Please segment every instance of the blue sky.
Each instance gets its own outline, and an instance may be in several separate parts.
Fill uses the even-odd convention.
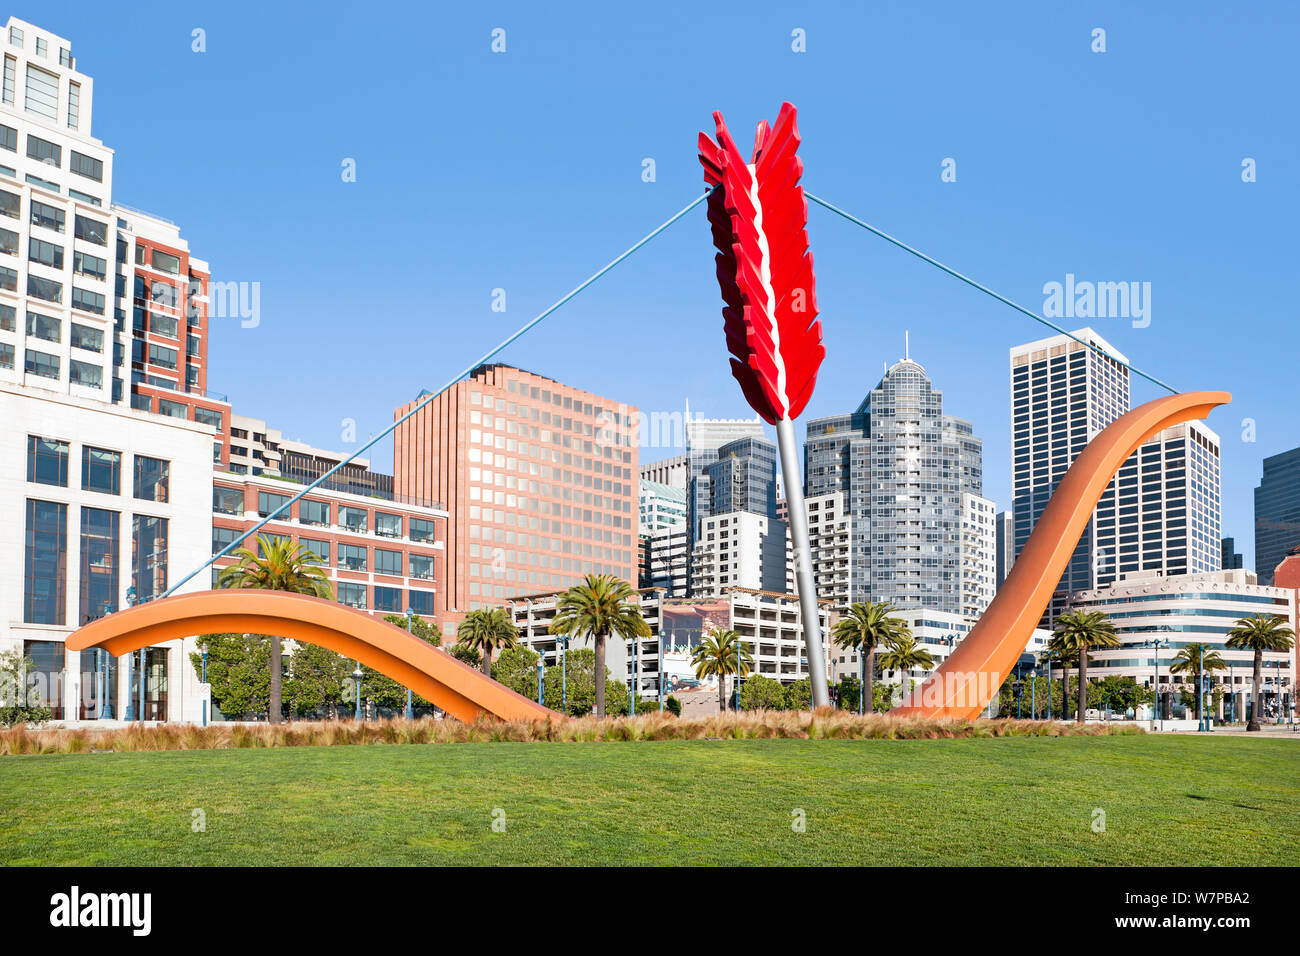
[[[1181,389],[1229,389],[1235,401],[1209,420],[1223,438],[1224,528],[1252,562],[1252,493],[1264,456],[1297,446],[1295,225],[1300,175],[1294,117],[1296,6],[1288,3],[752,4],[743,16],[701,4],[482,4],[471,10],[422,4],[125,4],[39,1],[12,4],[9,11],[69,38],[80,68],[95,78],[94,134],[116,150],[115,199],[173,219],[219,280],[261,282],[261,325],[249,330],[230,320],[213,324],[210,388],[229,395],[237,411],[272,420],[290,437],[345,451],[341,421],[354,418],[360,440],[390,424],[394,406],[440,384],[702,191],[694,137],[720,108],[741,142],[787,98],[799,107],[806,187],[1035,310],[1047,281],[1150,281],[1151,325],[1140,329],[1121,317],[1090,320],[1136,364]],[[854,408],[911,335],[912,353],[944,391],[946,411],[972,420],[985,443],[985,494],[1006,505],[1010,481],[1007,349],[1047,330],[815,206],[809,220],[828,355],[808,415]],[[501,356],[503,360],[648,410],[691,409],[720,418],[748,412],[727,365],[704,211],[688,216]],[[1257,182],[1242,183],[1242,159],[1256,160]],[[506,30],[506,53],[491,52],[491,31]],[[343,159],[356,159],[357,182],[341,181]],[[494,288],[506,289],[506,312],[490,310]],[[193,29],[206,31],[206,53],[191,52]],[[642,182],[642,159],[655,159],[656,182]],[[956,182],[940,181],[944,159],[956,160]],[[806,31],[806,53],[792,52],[792,30]],[[1106,53],[1091,52],[1096,27],[1106,30]],[[372,457],[383,471],[392,463],[386,443]],[[1243,419],[1254,419],[1255,442],[1243,441]],[[1135,384],[1135,403],[1160,393]],[[642,461],[673,453],[651,447]]]

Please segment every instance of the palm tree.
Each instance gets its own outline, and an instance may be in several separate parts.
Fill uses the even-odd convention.
[[[1230,632],[1225,646],[1233,650],[1248,649],[1254,652],[1252,677],[1254,701],[1246,731],[1260,731],[1259,717],[1262,677],[1262,659],[1264,651],[1287,651],[1293,646],[1294,633],[1287,623],[1287,618],[1281,615],[1269,615],[1259,614],[1238,620]]]
[[[609,574],[588,574],[581,583],[570,588],[559,596],[555,616],[549,627],[550,633],[563,635],[571,639],[590,634],[594,640],[595,714],[600,717],[605,716],[606,668],[605,663],[606,641],[611,634],[626,641],[641,637],[649,637],[651,633],[634,598],[637,593],[628,582]]]
[[[905,696],[909,689],[904,682],[908,673],[915,668],[931,669],[934,665],[933,657],[928,650],[919,646],[909,629],[885,640],[885,649],[878,658],[882,669],[899,671],[900,683],[900,696]]]
[[[1079,611],[1065,612],[1056,621],[1053,640],[1059,639],[1059,646],[1073,656],[1077,654],[1079,677],[1077,723],[1084,723],[1087,704],[1087,673],[1088,651],[1094,648],[1111,648],[1121,646],[1114,625],[1104,611]]]
[[[864,658],[862,696],[864,711],[873,709],[873,686],[876,650],[883,643],[910,633],[910,628],[903,619],[891,616],[896,609],[894,605],[886,602],[852,603],[846,614],[833,626],[832,635],[834,643],[840,647],[856,649]]]
[[[457,628],[457,639],[459,643],[478,652],[480,659],[480,669],[490,678],[493,652],[515,646],[518,638],[518,630],[509,611],[502,607],[476,609],[467,612]]]
[[[1227,665],[1218,651],[1203,643],[1191,643],[1184,646],[1173,659],[1169,669],[1171,674],[1182,673],[1211,676],[1213,671],[1226,669]],[[1200,685],[1196,690],[1197,703],[1196,714],[1198,721],[1202,718],[1203,698]]]
[[[1063,719],[1068,717],[1069,699],[1069,667],[1077,661],[1077,653],[1073,653],[1066,648],[1061,638],[1054,636],[1048,640],[1042,656],[1043,663],[1048,664],[1053,660],[1057,661],[1061,671],[1062,700],[1061,709],[1061,715]],[[1051,690],[1050,685],[1048,690],[1049,702]]]
[[[275,538],[258,535],[255,551],[241,547],[232,553],[238,561],[219,572],[217,584],[221,588],[249,588],[292,592],[333,600],[333,591],[319,555],[295,541],[285,538]],[[282,648],[280,635],[271,635],[269,723],[278,725],[281,721],[282,683]]]
[[[749,646],[735,630],[715,629],[702,636],[701,641],[692,652],[692,662],[695,666],[696,677],[701,679],[711,676],[718,677],[718,685],[720,712],[726,712],[726,676],[733,675],[737,678],[745,676],[753,670],[753,659]]]

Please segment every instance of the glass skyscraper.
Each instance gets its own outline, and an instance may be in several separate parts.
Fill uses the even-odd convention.
[[[805,454],[805,493],[810,497],[840,492],[846,496],[849,524],[849,601],[887,601],[907,608],[931,608],[958,614],[979,613],[993,594],[994,535],[992,503],[982,498],[982,444],[967,421],[944,414],[942,396],[919,364],[906,357],[891,367],[854,413],[809,420]],[[972,581],[981,576],[982,604],[965,597],[968,575]],[[982,520],[978,530],[970,526],[972,513]]]
[[[1255,557],[1256,570],[1260,584],[1272,584],[1275,569],[1290,549],[1300,545],[1300,447],[1264,459],[1262,478],[1254,493]]]
[[[687,405],[685,417],[686,447],[686,468],[688,550],[693,548],[699,533],[700,520],[711,513],[712,503],[711,477],[707,468],[718,460],[718,451],[722,446],[739,439],[748,437],[762,439],[764,435],[763,421],[757,415],[752,419],[733,420],[692,418]]]

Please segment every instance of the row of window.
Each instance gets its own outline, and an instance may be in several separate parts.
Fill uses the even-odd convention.
[[[28,498],[25,516],[24,591],[24,622],[32,624],[67,625],[68,504]],[[83,624],[112,612],[124,598],[119,591],[120,513],[82,506],[80,528],[80,585],[78,621]],[[132,515],[132,577],[133,601],[140,602],[155,598],[167,590],[168,520],[156,516]]]
[[[29,435],[27,451],[27,482],[64,487],[69,487],[69,464],[70,450],[68,442]],[[121,494],[122,453],[84,445],[82,451],[81,490],[114,495]],[[164,503],[168,501],[169,477],[169,461],[136,454],[133,459],[133,496],[137,499]]]
[[[319,557],[323,565],[350,571],[366,572],[431,581],[435,580],[434,555],[409,554],[404,562],[404,552],[339,543],[334,560],[332,564],[330,542],[302,537],[297,539],[302,546]],[[242,532],[238,529],[213,527],[213,554],[219,554],[235,542]],[[292,540],[284,535],[261,533],[257,536],[276,541]],[[408,568],[410,573],[404,576],[404,563]],[[373,549],[373,562],[369,555]]]
[[[331,508],[336,506],[338,527],[357,533],[368,533],[370,518],[373,513],[374,533],[379,536],[397,539],[403,537],[403,515],[343,505],[333,506],[329,503],[304,498],[298,505],[298,521],[303,524],[322,527],[331,527]],[[245,509],[244,493],[242,489],[215,485],[213,493],[213,510],[219,513],[242,516]],[[258,516],[265,518],[277,513],[292,500],[292,495],[263,491],[258,492]],[[414,542],[432,543],[436,540],[434,520],[410,517],[408,521],[409,539]],[[292,509],[279,515],[280,520],[293,520]]]

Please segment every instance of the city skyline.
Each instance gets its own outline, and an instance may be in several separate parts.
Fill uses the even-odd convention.
[[[341,423],[351,419],[359,442],[389,424],[392,406],[450,377],[460,353],[475,355],[698,191],[692,140],[717,105],[741,116],[765,116],[782,96],[804,102],[809,187],[1035,309],[1045,283],[1078,279],[1151,282],[1155,292],[1146,328],[1119,317],[1090,322],[1143,368],[1181,388],[1226,387],[1235,404],[1209,421],[1223,438],[1224,534],[1234,537],[1253,568],[1251,497],[1264,457],[1300,445],[1300,429],[1279,401],[1284,351],[1257,346],[1287,329],[1281,213],[1296,189],[1282,145],[1273,56],[1256,58],[1257,94],[1242,100],[1231,93],[1238,53],[1203,66],[1167,95],[1160,141],[1148,134],[1139,91],[1164,88],[1162,77],[1195,49],[1226,43],[1248,26],[1213,16],[1159,28],[1143,10],[1105,12],[1111,45],[1104,55],[1089,52],[1090,21],[1047,10],[1001,28],[990,40],[1069,67],[1091,83],[1086,96],[1059,77],[1042,90],[1006,86],[1017,73],[969,35],[990,30],[975,12],[952,11],[927,23],[926,46],[885,44],[865,83],[910,60],[925,67],[920,87],[864,100],[878,127],[896,146],[864,157],[851,88],[832,83],[864,28],[900,33],[894,9],[833,26],[823,14],[760,14],[739,27],[736,42],[768,49],[758,83],[722,79],[703,92],[678,77],[657,84],[649,122],[628,126],[614,98],[636,89],[625,81],[558,98],[552,71],[525,97],[548,51],[584,44],[583,71],[611,68],[599,26],[506,9],[498,15],[509,36],[508,53],[493,61],[487,20],[441,13],[436,26],[413,8],[411,35],[454,35],[458,42],[433,67],[485,92],[445,104],[446,122],[491,142],[493,156],[473,151],[474,168],[441,145],[436,179],[385,158],[366,138],[397,106],[356,81],[341,93],[309,98],[301,117],[235,117],[217,99],[232,89],[240,104],[260,85],[291,88],[316,58],[349,42],[386,43],[383,23],[359,33],[346,17],[277,28],[277,12],[256,38],[234,28],[246,11],[236,5],[189,23],[184,12],[115,14],[76,2],[56,9],[17,4],[13,12],[70,39],[80,68],[97,80],[96,131],[121,161],[113,195],[176,219],[222,279],[262,282],[262,322],[214,321],[212,367],[228,370],[211,384],[252,410],[273,406],[278,356],[293,355],[327,380],[384,381],[384,389],[323,389],[319,412],[287,406],[278,420],[285,433],[317,447],[350,451]],[[986,438],[986,495],[1002,506],[1011,499],[1004,403],[993,398],[1004,347],[1033,336],[1032,325],[816,209],[810,225],[830,354],[810,417],[848,406],[902,347],[887,344],[906,325],[927,368]],[[651,411],[678,409],[684,396],[711,417],[740,416],[745,408],[723,366],[711,271],[697,262],[709,239],[701,219],[689,217],[559,317],[502,358]],[[457,249],[400,220],[393,238],[435,265],[439,296],[413,309],[372,284],[338,282],[337,226],[366,222],[400,195],[423,217],[424,193],[441,197],[437,222],[468,234]],[[532,97],[543,96],[569,125],[600,113],[619,117],[596,165],[561,176],[572,151],[552,135],[533,140]],[[611,357],[631,353],[647,327],[675,344],[673,374],[628,381],[616,363],[592,363],[569,343],[599,327]],[[227,131],[231,143],[150,163],[153,119],[175,107],[207,117],[213,137]],[[1008,95],[1038,124],[1039,135],[1018,135],[1012,152],[962,114],[979,96]],[[436,326],[438,351],[342,348],[362,315],[382,315],[394,334]],[[337,157],[305,171],[292,144],[326,107],[351,118],[322,135]],[[1056,147],[1083,105],[1100,95],[1108,106],[1104,136],[1084,137],[1065,155]],[[695,56],[717,30],[669,16],[672,56]],[[169,80],[142,91],[129,75],[140,66],[115,52],[124,31]],[[1072,219],[1069,237],[1060,234],[1060,210],[1100,199],[1107,215]],[[1192,211],[1233,222],[1231,236],[1207,236],[1189,225]],[[545,241],[551,258],[546,267],[500,266]],[[247,230],[250,215],[295,224],[292,244],[274,230]],[[423,81],[422,68],[392,59],[398,86]],[[793,25],[808,31],[808,53],[789,50]],[[1258,182],[1240,181],[1244,157],[1259,161]],[[338,164],[352,156],[358,181],[341,183]],[[362,251],[357,276],[382,264],[373,251]],[[955,157],[957,181],[942,182],[940,163]],[[413,148],[436,145],[419,127],[407,137]],[[504,315],[489,308],[496,287],[508,294]],[[656,160],[656,182],[641,181],[644,158]],[[193,29],[205,29],[206,53],[191,50]],[[508,233],[495,225],[508,207],[516,218]],[[537,182],[569,182],[576,190],[538,189]],[[469,187],[448,198],[442,177]],[[276,34],[296,37],[290,46],[265,46]],[[1135,382],[1135,404],[1155,392]],[[1250,335],[1227,333],[1249,317]],[[383,468],[388,445],[369,454]],[[636,56],[616,74],[637,73]],[[626,322],[600,322],[616,309]],[[215,202],[227,190],[242,202]]]

